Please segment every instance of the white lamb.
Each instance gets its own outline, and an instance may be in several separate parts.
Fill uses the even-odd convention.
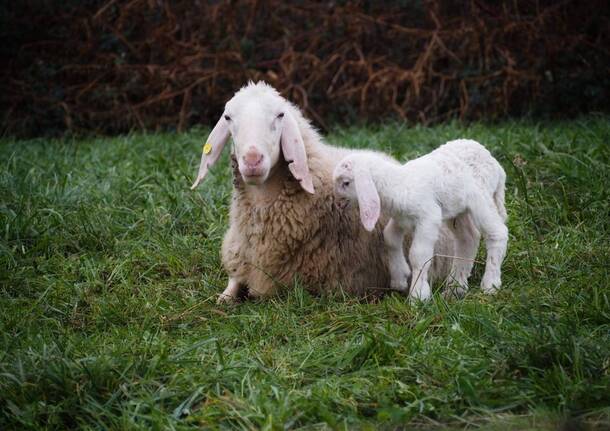
[[[373,231],[381,212],[391,218],[384,230],[384,237],[388,253],[392,287],[401,290],[406,290],[411,276],[410,296],[423,300],[429,298],[431,294],[428,278],[428,270],[440,229],[444,222],[460,223],[463,217],[470,217],[485,239],[487,254],[485,271],[481,284],[484,293],[492,293],[501,286],[501,265],[506,252],[508,237],[508,230],[505,223],[507,217],[504,203],[505,173],[502,167],[483,146],[473,140],[456,140],[447,143],[428,154],[402,165],[394,161],[389,161],[387,156],[372,152],[351,154],[344,158],[336,167],[332,176],[337,195],[359,203],[361,222],[368,231]],[[467,280],[472,267],[472,256],[457,256],[454,274],[455,280],[463,289],[467,289]],[[405,233],[412,233],[412,242],[409,252],[410,269],[403,252],[403,240]],[[471,240],[457,236],[457,242]],[[458,244],[457,250],[464,249]]]

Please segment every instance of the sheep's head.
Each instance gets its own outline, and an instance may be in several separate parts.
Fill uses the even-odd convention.
[[[380,199],[371,175],[365,155],[353,155],[345,157],[336,167],[333,172],[333,182],[336,195],[346,198],[352,201],[358,202],[361,221],[366,230],[371,231],[373,230],[380,216]]]
[[[235,94],[233,98],[226,103],[224,112],[209,137],[204,149],[198,176],[192,188],[196,187],[206,175],[210,166],[217,161],[224,146],[230,135],[233,139],[235,155],[238,163],[238,169],[245,183],[252,185],[259,185],[265,182],[280,159],[280,149],[289,165],[289,169],[304,189],[310,193],[314,192],[312,181],[307,162],[307,156],[297,120],[298,110],[282,97],[270,85],[260,82],[256,84],[250,83]]]

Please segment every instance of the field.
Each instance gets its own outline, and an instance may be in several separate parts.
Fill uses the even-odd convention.
[[[491,298],[477,288],[483,265],[477,264],[470,284],[474,287],[463,300],[446,301],[438,294],[427,304],[409,304],[406,298],[394,293],[377,302],[365,302],[339,293],[316,298],[298,286],[268,301],[217,307],[214,300],[227,282],[218,258],[231,192],[230,171],[225,160],[196,192],[189,191],[207,130],[196,129],[184,134],[133,134],[124,137],[25,141],[0,139],[0,429],[190,429],[198,427],[258,429],[348,429],[445,428],[602,430],[610,428],[610,118],[590,115],[573,121],[538,123],[530,121],[412,128],[398,125],[336,129],[327,140],[339,146],[382,148],[403,159],[423,154],[448,139],[471,136],[489,147],[508,173],[509,249],[503,272],[504,289]]]

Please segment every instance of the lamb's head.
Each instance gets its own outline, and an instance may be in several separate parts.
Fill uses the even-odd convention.
[[[341,160],[335,167],[333,174],[333,181],[335,194],[340,197],[342,197],[354,202],[357,202],[357,193],[355,187],[355,180],[354,169],[355,161],[353,155],[350,155]]]
[[[204,179],[209,169],[218,159],[229,137],[233,138],[235,155],[237,159],[239,171],[246,184],[257,185],[263,184],[269,177],[273,169],[280,159],[280,149],[292,173],[306,191],[314,193],[311,175],[308,168],[307,157],[297,118],[299,111],[273,88],[263,82],[255,83],[251,83],[241,89],[226,103],[224,112],[209,137],[204,147],[199,173],[192,187],[193,189]]]
[[[370,161],[368,155],[362,154],[352,154],[341,160],[336,166],[333,172],[333,182],[336,195],[358,203],[361,221],[366,230],[371,231],[373,230],[380,216],[380,199],[375,185],[373,181],[369,165]]]

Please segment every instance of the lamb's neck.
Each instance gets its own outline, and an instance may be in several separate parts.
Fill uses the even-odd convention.
[[[402,189],[405,183],[404,176],[404,166],[396,164],[390,163],[384,160],[373,162],[369,167],[372,178],[379,192],[387,190],[394,191],[399,185]]]
[[[409,192],[408,184],[405,178],[406,171],[406,167],[402,165],[394,164],[385,161],[381,161],[371,168],[371,174],[380,198],[382,208],[389,214],[395,214],[407,199]]]

